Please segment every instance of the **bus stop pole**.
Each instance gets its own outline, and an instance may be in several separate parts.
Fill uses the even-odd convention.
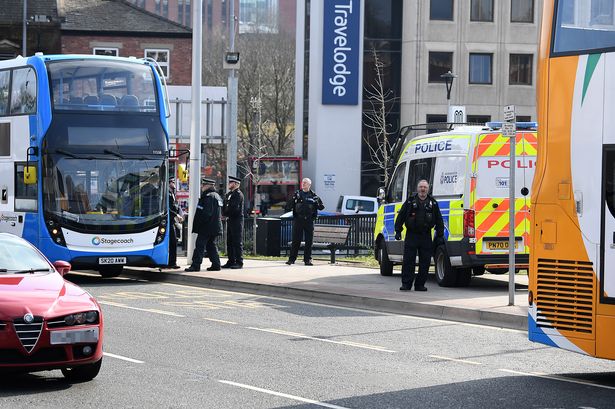
[[[187,257],[189,262],[191,261],[195,245],[196,238],[192,233],[192,229],[194,217],[200,194],[201,146],[201,93],[202,69],[202,0],[193,0],[193,22],[192,45],[192,88],[191,117],[190,152],[189,177],[189,201],[188,240]]]

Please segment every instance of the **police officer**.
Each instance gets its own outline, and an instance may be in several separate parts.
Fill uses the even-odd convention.
[[[215,191],[215,180],[204,178],[202,181],[202,193],[195,212],[193,222],[192,233],[198,234],[191,264],[185,271],[191,272],[200,271],[204,250],[207,250],[207,255],[212,264],[207,270],[210,271],[219,271],[221,268],[219,256],[215,241],[216,237],[222,234],[221,209],[223,205],[223,201],[219,194]]]
[[[427,278],[430,261],[433,251],[433,244],[430,230],[435,226],[435,235],[437,240],[443,240],[444,232],[444,226],[442,216],[437,201],[428,193],[430,184],[425,180],[420,180],[417,186],[417,193],[409,197],[402,206],[395,221],[395,239],[400,240],[404,224],[406,228],[402,269],[402,282],[401,291],[410,291],[414,282],[415,291],[427,291],[425,285]],[[419,256],[419,270],[415,280],[415,267],[417,251]]]
[[[175,192],[176,192],[175,183],[175,178],[171,177],[169,180],[169,211],[170,215],[169,220],[169,253],[168,268],[175,269],[181,268],[177,264],[177,252],[178,236],[180,235],[180,231],[177,225],[181,226],[184,214],[176,199]]]
[[[233,176],[228,176],[228,182],[229,190],[225,196],[222,213],[227,219],[227,248],[228,260],[226,264],[222,265],[222,268],[241,269],[243,266],[243,259],[242,255],[243,249],[243,218],[244,198],[243,194],[240,190],[240,179]]]
[[[318,210],[323,210],[324,206],[321,199],[310,189],[312,181],[308,178],[302,179],[302,189],[296,192],[288,202],[287,208],[292,208],[293,214],[292,243],[289,258],[286,264],[291,265],[296,261],[303,234],[305,234],[304,263],[307,267],[313,265],[311,257],[314,226],[314,220],[316,219]]]

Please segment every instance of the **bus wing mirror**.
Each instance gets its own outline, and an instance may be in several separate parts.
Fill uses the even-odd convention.
[[[29,185],[38,183],[37,182],[37,174],[36,167],[34,166],[26,166],[25,165],[23,175],[24,173],[24,184]]]
[[[181,164],[179,164],[178,167],[178,178],[182,183],[186,183],[188,180],[188,172],[185,165]]]

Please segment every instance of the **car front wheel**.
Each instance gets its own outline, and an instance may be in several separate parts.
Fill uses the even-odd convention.
[[[72,382],[84,382],[89,381],[95,378],[98,374],[100,370],[102,362],[102,358],[95,363],[82,365],[70,368],[64,368],[61,370],[63,375],[67,381]]]

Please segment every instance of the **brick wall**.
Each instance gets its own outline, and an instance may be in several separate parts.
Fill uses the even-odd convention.
[[[63,33],[61,40],[61,49],[63,54],[92,54],[95,47],[119,48],[119,56],[126,57],[133,56],[139,58],[145,57],[144,49],[170,49],[170,58],[169,77],[166,82],[170,85],[191,85],[191,76],[192,38],[141,37],[103,36],[95,36],[73,35]]]

